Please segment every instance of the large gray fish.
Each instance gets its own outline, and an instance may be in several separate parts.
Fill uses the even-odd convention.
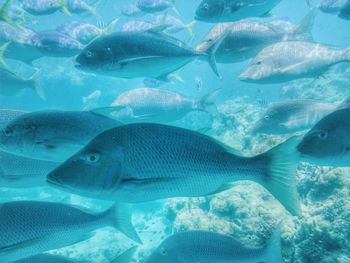
[[[68,22],[56,28],[56,32],[57,31],[77,40],[81,43],[83,44],[87,44],[91,42],[93,40],[100,36],[110,33],[118,20],[119,19],[115,19],[104,27],[98,27],[92,24],[75,21],[71,22]]]
[[[100,228],[111,226],[121,231],[127,236],[137,242],[141,242],[131,223],[131,215],[124,207],[117,205],[103,212],[99,213],[86,212],[78,208],[60,203],[37,202],[31,201],[20,201],[0,204],[0,261],[6,263],[32,256],[51,250],[60,248],[74,244],[89,238],[92,232]]]
[[[298,159],[295,148],[295,138],[263,154],[251,158],[239,156],[232,153],[232,149],[213,139],[200,133],[175,127],[156,124],[129,124],[101,133],[79,152],[73,156],[47,176],[48,183],[64,190],[97,198],[131,203],[142,202],[174,197],[190,197],[210,195],[229,189],[232,183],[242,180],[251,180],[264,186],[282,203],[287,210],[293,214],[298,214],[299,206],[294,181],[294,172]]]
[[[251,21],[247,20],[230,23],[220,24],[214,27],[208,34],[200,45],[195,49],[198,51],[209,53],[210,49],[216,47],[215,56],[217,62],[222,63],[227,63],[240,62],[251,58],[255,56],[264,48],[274,43],[282,41],[308,40],[312,40],[311,31],[315,15],[315,10],[313,10],[302,21],[299,26],[295,26],[290,22],[282,20],[278,20],[269,22],[257,21]],[[216,48],[217,41],[221,42]]]
[[[295,100],[289,100],[276,103],[270,106],[265,112],[262,117],[258,120],[253,129],[252,133],[281,134],[290,133],[311,128],[321,119],[325,116],[334,111],[337,107],[336,105],[329,103],[324,103],[320,101],[304,99],[297,99]]]
[[[25,157],[57,162],[62,162],[79,150],[98,134],[104,131],[120,125],[117,121],[95,113],[86,111],[60,111],[49,110],[25,114],[20,116],[7,124],[0,135],[0,149],[4,151]]]
[[[349,120],[350,116],[350,108],[345,108],[334,112],[328,115],[319,121],[304,137],[298,146],[298,150],[302,155],[303,159],[316,165],[350,167],[350,139],[348,135],[350,131],[350,124]]]
[[[35,47],[46,56],[59,57],[71,57],[76,55],[83,49],[83,45],[79,41],[64,34],[56,31],[42,31],[44,32],[39,32],[34,35],[31,40],[32,45]]]
[[[112,114],[116,119],[126,123],[135,122],[155,122],[166,123],[178,120],[182,118],[191,111],[203,111],[209,113],[216,113],[216,108],[214,101],[218,94],[219,90],[217,90],[212,93],[205,96],[200,100],[195,100],[187,98],[177,93],[170,91],[153,88],[139,88],[135,89],[129,90],[119,95],[117,99],[113,102],[111,107],[101,108],[100,113],[105,113]]]
[[[328,71],[333,65],[343,62],[350,62],[350,47],[343,50],[333,48],[323,45],[314,43],[294,41],[296,42],[283,42],[271,45],[262,50],[251,63],[248,67],[240,76],[241,81],[265,84],[276,83],[281,83],[302,78],[318,78]]]
[[[36,16],[45,15],[49,15],[54,13],[58,11],[61,11],[65,13],[70,14],[70,13],[67,7],[67,1],[69,0],[22,0],[21,3],[23,9],[27,12],[31,14]]]
[[[195,19],[200,21],[213,23],[224,22],[232,22],[251,17],[257,17],[265,15],[269,13],[275,6],[281,2],[281,0],[202,0],[196,11]]]
[[[146,261],[146,263],[203,263],[255,263],[259,262],[276,263],[284,263],[281,253],[281,248],[280,231],[276,231],[268,244],[264,247],[257,247],[247,246],[230,236],[204,231],[189,231],[187,232],[177,233],[165,239]]]
[[[26,258],[11,262],[12,263],[87,263],[90,261],[79,261],[60,256],[56,255],[46,254],[39,254],[41,255],[37,255],[27,258]],[[133,254],[134,254],[137,248],[138,247],[134,246],[124,252],[111,261],[109,262],[112,263],[127,263],[131,262]],[[93,261],[90,262],[93,263]]]
[[[5,68],[0,68],[0,81],[1,85],[0,90],[0,95],[5,96],[15,96],[19,95],[24,91],[29,89],[34,90],[39,97],[44,100],[45,100],[45,96],[42,89],[41,85],[37,84],[37,79],[40,73],[40,71],[38,71],[31,76],[31,77],[26,79],[21,77],[17,75],[13,72]]]
[[[217,71],[214,54],[215,48],[211,54],[200,53],[195,51],[182,42],[165,34],[157,32],[153,29],[152,30],[137,32],[126,32],[114,33],[108,36],[101,37],[94,41],[83,50],[76,60],[78,68],[100,74],[117,77],[128,78],[148,77],[155,78],[164,78],[171,73],[178,70],[190,62],[201,57],[207,57],[210,65],[217,75]]]

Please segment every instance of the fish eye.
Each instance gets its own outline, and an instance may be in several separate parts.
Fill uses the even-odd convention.
[[[93,57],[93,53],[91,51],[87,51],[86,54],[86,55],[88,58],[92,58]]]
[[[321,131],[318,135],[319,138],[322,139],[326,139],[328,135],[328,133],[324,131]]]
[[[6,128],[4,131],[4,135],[7,136],[12,136],[13,134],[13,130],[10,128]]]
[[[100,159],[100,154],[96,153],[90,153],[92,154],[88,154],[86,157],[86,161],[90,163],[97,163]]]
[[[270,116],[269,115],[265,115],[267,116],[264,116],[265,121],[266,120],[270,120]]]
[[[160,250],[160,252],[162,256],[166,256],[167,254],[167,252],[165,248],[163,246]]]

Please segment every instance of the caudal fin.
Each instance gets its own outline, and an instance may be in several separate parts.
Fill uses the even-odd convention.
[[[310,11],[304,18],[294,32],[294,35],[299,39],[297,40],[309,41],[313,41],[312,31],[315,19],[318,9],[316,8],[312,8]]]
[[[124,252],[116,258],[110,262],[113,263],[124,263],[131,262],[131,260],[133,256],[137,249],[137,246],[133,246]]]
[[[102,33],[105,35],[110,34],[113,30],[113,29],[119,20],[118,18],[117,18],[113,20],[109,23],[103,28],[102,29]]]
[[[72,16],[71,12],[69,10],[68,5],[67,7],[68,0],[59,0],[60,2],[59,9],[60,7],[61,12],[62,12],[70,16]]]
[[[265,254],[265,258],[266,262],[283,263],[284,263],[282,255],[281,238],[281,224],[278,224],[267,245]]]
[[[26,81],[30,82],[37,95],[43,100],[46,100],[46,97],[41,84],[38,83],[38,78],[40,77],[41,71],[42,70],[38,70]]]
[[[16,28],[20,28],[20,26],[15,23],[9,16],[9,12],[11,4],[11,0],[5,0],[4,4],[1,6],[0,11],[0,20],[1,20]]]
[[[216,98],[217,98],[221,91],[221,89],[217,89],[212,92],[204,96],[199,102],[199,109],[209,113],[211,114],[215,114],[218,112],[217,109],[215,102]]]
[[[285,208],[288,211],[293,215],[298,215],[300,212],[300,207],[298,195],[296,188],[295,177],[296,170],[300,157],[296,147],[301,138],[297,137],[292,137],[292,138],[265,153],[260,156],[267,162],[267,169],[263,181],[265,187]]]
[[[8,68],[8,66],[5,61],[4,59],[4,55],[8,46],[10,45],[10,42],[8,42],[0,46],[0,65],[5,66],[3,67]]]
[[[196,23],[196,21],[192,21],[192,22],[186,25],[186,28],[191,38],[190,39],[190,43],[195,37],[194,33],[193,28]]]
[[[142,244],[142,242],[140,238],[135,230],[133,225],[132,224],[132,217],[131,210],[129,205],[119,203],[114,205],[115,206],[111,209],[112,215],[112,223],[115,227],[117,229],[131,239],[140,244]]]

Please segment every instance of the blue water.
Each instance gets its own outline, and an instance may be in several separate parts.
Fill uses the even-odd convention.
[[[208,230],[232,236],[246,244],[259,246],[267,243],[276,225],[282,222],[281,232],[282,252],[285,262],[308,263],[350,263],[350,182],[348,168],[324,167],[300,164],[297,174],[297,184],[303,212],[301,217],[291,217],[268,192],[256,184],[248,182],[237,183],[229,190],[213,196],[193,198],[176,198],[136,205],[133,214],[133,222],[144,244],[139,246],[131,262],[143,262],[165,237],[180,231],[193,230]],[[173,124],[182,127],[195,130],[210,127],[209,135],[231,146],[244,155],[253,156],[266,151],[289,137],[290,135],[272,136],[262,135],[254,137],[249,134],[249,130],[269,103],[298,98],[316,99],[337,104],[350,94],[349,88],[350,82],[348,64],[344,63],[335,66],[324,76],[316,80],[302,79],[281,84],[258,85],[241,82],[237,77],[249,64],[250,60],[239,63],[217,65],[221,78],[216,77],[205,61],[193,61],[178,71],[184,82],[175,80],[171,83],[165,83],[161,88],[177,92],[195,100],[220,87],[221,91],[216,103],[222,118],[212,120],[207,114],[195,112],[189,114]],[[51,109],[64,110],[80,110],[109,106],[119,94],[133,88],[144,87],[143,79],[120,79],[85,73],[74,68],[74,58],[50,58],[46,57],[34,62],[34,67],[40,70],[39,83],[42,87],[47,99],[42,101],[31,89],[18,96],[6,97],[0,95],[0,105],[2,109],[12,109],[35,111]],[[72,246],[50,252],[85,262],[107,262],[135,244],[113,228],[102,228],[92,238]],[[45,16],[29,16],[30,21],[27,26],[34,31],[53,29],[65,22],[74,20],[96,24],[102,22],[107,23],[116,18],[120,18],[113,31],[118,31],[129,19],[120,14],[120,7],[133,1],[121,0],[100,0],[97,9],[98,16],[84,15],[69,16],[60,12]],[[8,202],[18,200],[36,200],[66,203],[81,206],[97,212],[109,208],[112,202],[91,199],[76,195],[72,195],[49,187],[22,189],[0,188],[0,202]],[[339,18],[335,15],[318,12],[312,32],[315,42],[346,49],[350,43],[350,22]],[[297,25],[310,10],[304,1],[283,0],[271,13],[272,18],[284,18]],[[194,21],[194,14],[200,0],[176,0],[176,7],[181,15],[180,19],[186,24]],[[197,21],[194,27],[195,38],[190,45],[195,48],[214,25]],[[34,69],[18,61],[8,60],[8,65],[25,76],[30,76]],[[83,98],[97,90],[101,91],[101,96],[95,100],[85,104]],[[189,39],[186,31],[175,36],[185,41]],[[137,19],[153,20],[151,15]],[[168,14],[177,15],[170,9]],[[318,1],[312,1],[312,5],[316,6]],[[203,84],[198,86],[198,80]]]

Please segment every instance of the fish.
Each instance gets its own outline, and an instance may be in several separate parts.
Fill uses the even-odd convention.
[[[318,7],[322,12],[332,14],[338,14],[343,7],[349,1],[347,0],[321,0]]]
[[[210,31],[204,39],[202,43],[197,46],[196,50],[200,52],[209,52],[211,48],[216,48],[215,56],[217,63],[232,63],[244,61],[256,56],[262,49],[272,44],[282,41],[308,41],[312,40],[311,32],[314,22],[316,11],[314,8],[301,22],[298,27],[289,22],[284,20],[277,20],[268,22],[244,20],[230,23],[219,24]],[[219,41],[221,42],[219,46],[214,45]]]
[[[66,35],[80,42],[81,44],[86,45],[88,44],[95,39],[100,36],[109,34],[113,29],[118,20],[119,19],[115,19],[103,27],[98,27],[92,24],[75,21],[65,23],[62,25],[56,28],[56,31]]]
[[[155,27],[156,26],[152,23],[141,20],[130,20],[123,24],[122,29],[121,27],[121,32],[129,32],[142,31],[146,31],[151,29]]]
[[[49,254],[39,254],[41,255],[37,255],[27,258],[26,258],[11,262],[12,263],[88,263],[88,261],[79,261],[71,259],[61,256]],[[137,248],[137,246],[133,246],[125,251],[120,255],[119,255],[114,259],[109,262],[111,263],[126,263],[131,262],[133,254],[134,254]],[[90,262],[93,263],[93,261]]]
[[[270,134],[285,134],[304,130],[312,128],[317,122],[327,115],[336,110],[337,106],[331,103],[325,103],[320,101],[308,99],[296,99],[294,100],[288,100],[275,103],[268,107],[260,119],[256,123],[252,131],[253,134],[259,133]]]
[[[16,28],[5,22],[1,21],[0,22],[0,43],[4,44],[5,43],[10,42],[14,42],[20,44],[30,44],[30,40],[31,38],[35,33],[31,30],[22,26],[21,28]]]
[[[322,119],[306,134],[298,145],[297,148],[301,155],[302,160],[313,164],[323,166],[346,167],[350,167],[350,143],[348,134],[350,130],[350,126],[347,121],[350,115],[350,108],[344,108],[333,112]]]
[[[55,31],[44,31],[36,33],[32,38],[31,42],[33,46],[37,48],[41,52],[42,52],[44,56],[59,57],[71,57],[77,55],[83,49],[83,45],[77,40],[59,32]]]
[[[348,0],[346,4],[345,2],[345,4],[341,9],[338,15],[338,17],[339,17],[343,19],[350,20],[350,1]]]
[[[33,201],[15,201],[17,202],[0,203],[0,229],[1,233],[0,240],[0,258],[1,262],[10,262],[39,254],[51,250],[60,248],[78,243],[91,237],[93,231],[105,227],[113,227],[117,229],[134,241],[141,243],[141,241],[131,222],[131,215],[127,209],[121,205],[116,205],[100,213],[96,213],[72,206],[60,203],[43,202]]]
[[[273,195],[291,214],[295,215],[299,213],[299,204],[294,181],[294,174],[298,159],[296,148],[297,139],[293,138],[281,145],[263,154],[253,157],[243,157],[234,153],[234,150],[218,141],[199,132],[165,125],[148,123],[137,123],[124,125],[104,132],[97,136],[81,150],[47,175],[47,183],[52,186],[65,191],[94,198],[129,203],[138,203],[177,197],[195,197],[216,194],[232,187],[232,183],[242,180],[251,180],[260,184],[270,191]]]
[[[40,75],[40,71],[39,70],[34,73],[31,77],[27,78],[23,78],[17,75],[17,74],[6,68],[1,68],[0,66],[0,81],[1,85],[0,90],[0,95],[5,96],[17,96],[19,95],[26,90],[30,89],[35,91],[38,96],[43,100],[47,99],[46,98],[44,93],[42,89],[42,86],[37,83],[37,80]]]
[[[282,1],[280,0],[202,0],[197,8],[196,12],[195,19],[199,21],[211,23],[228,22],[232,22],[251,17],[258,17],[263,16],[267,14],[276,6]]]
[[[219,75],[217,69],[214,55],[215,49],[209,54],[197,52],[184,43],[161,32],[156,31],[155,27],[153,29],[147,31],[127,32],[117,32],[107,36],[103,36],[97,39],[90,44],[80,53],[76,59],[76,67],[81,70],[114,77],[125,78],[135,78],[146,77],[162,79],[166,79],[169,74],[178,70],[190,62],[201,57],[206,57],[215,74]]]
[[[34,158],[40,160],[58,162],[62,162],[82,148],[86,144],[98,134],[104,131],[122,124],[117,121],[98,114],[91,111],[72,111],[50,110],[34,112],[22,115],[11,121],[3,128],[0,134],[0,150],[27,158]]]
[[[0,8],[0,22],[4,22],[13,27],[18,29],[22,28],[11,18],[11,7],[12,1],[10,0],[4,0],[3,3]]]
[[[190,231],[177,233],[165,239],[147,259],[145,263],[157,263],[161,262],[166,263],[172,263],[174,262],[185,263],[250,263],[264,262],[283,263],[284,262],[281,254],[281,248],[280,231],[276,230],[268,244],[264,246],[260,247],[247,246],[230,236],[206,231]]]
[[[7,123],[11,121],[17,117],[22,115],[28,113],[28,111],[19,110],[11,109],[0,109],[0,129],[7,125]]]
[[[67,0],[22,0],[21,3],[23,9],[30,14],[35,16],[48,15],[52,14],[56,12],[60,11],[67,14],[71,14],[67,7]]]
[[[271,45],[262,50],[239,77],[241,81],[262,84],[267,84],[282,83],[302,78],[308,78],[317,79],[327,72],[333,65],[344,62],[350,62],[350,47],[346,49],[342,50],[315,43],[298,41],[290,42],[287,41]]]
[[[138,0],[137,5],[138,8],[142,11],[146,13],[155,13],[164,11],[170,8],[172,8],[173,9],[175,13],[179,14],[179,13],[175,6],[175,0]]]
[[[194,36],[193,28],[197,21],[193,21],[187,24],[186,24],[179,19],[171,15],[167,14],[163,14],[155,17],[154,22],[155,25],[167,25],[167,28],[163,31],[166,33],[171,34],[175,34],[179,33],[186,30],[193,40]]]
[[[84,1],[82,0],[65,0],[67,1],[66,6],[70,14],[78,14],[91,13],[91,14],[96,16],[97,15],[96,6],[97,5],[99,1],[95,1],[94,6],[90,5]]]
[[[211,114],[217,113],[217,110],[214,101],[221,90],[216,90],[205,96],[199,100],[195,100],[187,98],[181,94],[166,90],[153,88],[136,88],[124,92],[117,97],[110,107],[102,108],[97,112],[106,115],[110,117],[111,115],[116,119],[124,123],[141,122],[149,122],[166,123],[175,121],[180,119],[190,112],[195,111],[202,111]]]
[[[127,17],[138,18],[145,16],[146,14],[137,7],[136,4],[126,4],[121,7],[121,14]]]

